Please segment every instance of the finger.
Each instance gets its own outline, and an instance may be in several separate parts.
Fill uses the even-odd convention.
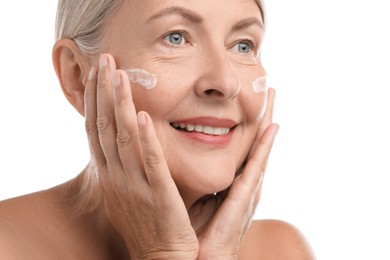
[[[263,135],[259,141],[259,143],[255,149],[253,155],[249,159],[244,171],[241,176],[241,180],[245,185],[249,187],[249,191],[252,193],[257,187],[260,181],[263,177],[267,164],[268,160],[275,138],[279,129],[279,125],[275,124],[271,124],[266,130]]]
[[[260,200],[262,189],[263,180],[264,175],[263,175],[258,186],[257,190],[255,194],[254,200],[254,204],[253,213],[255,212],[258,204]]]
[[[96,86],[97,82],[96,73],[97,75],[97,69],[94,67],[92,67],[89,73],[84,95],[85,117],[85,126],[87,134],[93,163],[99,168],[103,166],[106,162],[105,157],[101,148],[96,122],[97,116]]]
[[[105,54],[101,54],[99,62],[99,69],[97,87],[97,120],[96,120],[100,143],[108,164],[117,166],[121,165],[120,162],[116,142],[116,130],[113,97],[113,81],[115,66],[115,62],[111,55]]]
[[[237,212],[241,212],[241,215],[237,214],[238,217],[244,217],[255,200],[255,196],[259,186],[263,178],[270,152],[276,135],[278,131],[279,126],[273,123],[265,132],[255,150],[253,154],[249,159],[242,174],[237,178],[231,187],[230,191],[227,196],[227,201],[236,201],[235,205],[239,208],[236,208]]]
[[[254,153],[249,160],[243,172],[234,182],[225,200],[220,207],[212,221],[212,225],[217,229],[224,229],[227,225],[233,230],[240,233],[244,232],[253,213],[256,199],[256,193],[263,177],[269,155],[276,135],[278,130],[278,125],[272,124],[265,132],[256,148]]]
[[[266,110],[264,116],[261,121],[260,126],[254,141],[251,149],[249,153],[249,158],[253,153],[266,129],[272,124],[273,118],[273,114],[274,104],[276,93],[275,89],[269,87],[268,92]]]
[[[252,221],[252,219],[257,209],[257,207],[259,203],[262,190],[263,180],[264,174],[262,175],[256,190],[253,195],[251,203],[250,211],[248,211],[248,215],[247,222],[246,226],[243,228],[247,231]]]
[[[260,134],[261,136],[271,123],[272,124],[273,119],[273,115],[274,105],[275,101],[276,93],[275,89],[271,88],[269,88],[268,91],[267,101],[265,113],[263,118],[262,119],[260,127]]]
[[[155,189],[159,189],[163,191],[172,191],[176,187],[173,181],[168,168],[160,143],[157,137],[153,123],[149,115],[145,112],[142,111],[138,113],[139,134],[143,157],[144,163],[144,168],[146,176],[150,186]]]
[[[114,101],[115,117],[117,132],[116,140],[120,159],[125,170],[125,172],[143,172],[143,166],[141,162],[141,149],[140,145],[137,118],[136,110],[133,102],[130,84],[127,76],[125,72],[121,70],[116,71],[118,81],[114,83]]]

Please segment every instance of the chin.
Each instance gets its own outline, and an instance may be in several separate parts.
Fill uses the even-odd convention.
[[[219,192],[229,188],[235,178],[236,168],[231,162],[222,164],[222,163],[216,161],[201,164],[190,166],[191,165],[184,166],[185,169],[171,170],[172,176],[178,188],[184,199],[189,199],[195,201],[204,196]]]
[[[198,133],[189,133],[178,130],[171,126],[168,128],[160,127],[158,134],[170,172],[184,200],[187,205],[206,195],[214,194],[216,192],[220,192],[229,188],[234,180],[237,171],[241,166],[249,150],[250,144],[250,140],[247,133],[242,133],[239,127],[230,133],[227,140],[221,140],[217,137],[209,136],[205,136]],[[209,140],[213,138],[217,138],[215,142]],[[223,143],[217,143],[218,139]]]

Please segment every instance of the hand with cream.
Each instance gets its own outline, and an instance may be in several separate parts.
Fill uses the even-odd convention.
[[[180,259],[188,260],[273,259],[276,254],[280,259],[312,259],[302,236],[290,226],[277,221],[252,220],[261,192],[262,182],[268,159],[278,127],[272,120],[275,91],[266,87],[266,72],[259,58],[265,31],[264,7],[261,0],[200,0],[192,1],[170,0],[149,1],[141,0],[58,0],[56,23],[56,40],[52,52],[53,62],[61,88],[69,102],[85,119],[90,151],[90,160],[82,172],[67,182],[48,190],[0,203],[0,241],[0,258],[14,259],[23,256],[32,259],[102,259],[131,260]],[[58,173],[55,167],[50,173]]]
[[[278,127],[272,124],[272,114],[273,102],[268,103],[267,113],[242,171],[228,191],[202,199],[191,207],[188,214],[184,203],[172,178],[166,162],[150,116],[145,112],[136,112],[132,99],[131,89],[126,73],[117,69],[113,57],[105,54],[100,57],[99,69],[97,78],[91,71],[87,87],[86,100],[86,114],[91,151],[94,164],[89,166],[97,171],[104,198],[106,211],[112,224],[125,241],[128,248],[133,249],[128,253],[135,259],[227,259],[221,256],[237,257],[241,240],[249,226],[257,204],[266,164]],[[157,252],[156,248],[165,249]],[[95,124],[97,129],[91,130]],[[229,225],[229,229],[223,228]]]
[[[111,223],[124,240],[132,259],[196,259],[198,252],[198,242],[195,232],[192,227],[184,204],[171,176],[158,140],[154,131],[153,122],[146,112],[136,112],[133,102],[129,81],[124,71],[116,69],[115,62],[111,55],[102,54],[100,58],[98,76],[92,68],[86,91],[86,120],[93,164],[89,165],[98,175],[104,198],[106,213]]]

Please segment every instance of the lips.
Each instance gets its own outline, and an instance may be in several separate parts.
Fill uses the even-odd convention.
[[[198,142],[216,145],[222,145],[230,143],[232,133],[237,124],[235,121],[228,119],[224,119],[209,117],[199,117],[197,118],[181,120],[169,123],[170,125],[180,133],[193,140]]]

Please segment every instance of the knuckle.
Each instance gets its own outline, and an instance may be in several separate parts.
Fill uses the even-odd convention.
[[[269,142],[262,140],[260,143],[260,144],[263,148],[264,150],[267,154],[267,156],[270,152],[272,148],[273,144]]]
[[[144,165],[145,171],[150,172],[150,171],[154,171],[160,168],[162,162],[160,158],[158,156],[154,155],[149,155],[146,159],[145,157]]]
[[[85,119],[85,128],[86,132],[88,135],[92,135],[96,130],[96,123],[95,118],[92,118],[87,116]]]
[[[141,142],[148,146],[150,146],[153,142],[153,138],[149,136],[141,135],[140,134],[140,138],[139,136]]]
[[[108,128],[110,124],[111,120],[106,116],[98,116],[96,120],[96,126],[99,133],[100,134],[104,134],[105,132]]]
[[[96,97],[96,93],[93,87],[92,86],[88,86],[88,84],[85,89],[85,90],[84,94],[86,98],[90,98],[88,99],[94,98]]]
[[[122,131],[117,133],[117,143],[120,145],[126,145],[130,143],[131,139],[130,134],[129,136],[128,132],[122,132]]]
[[[103,77],[99,79],[97,86],[98,89],[103,89],[108,88],[111,84],[110,80],[104,77]]]
[[[115,106],[120,107],[124,107],[126,104],[126,99],[122,98],[119,94],[115,93],[114,104]]]

